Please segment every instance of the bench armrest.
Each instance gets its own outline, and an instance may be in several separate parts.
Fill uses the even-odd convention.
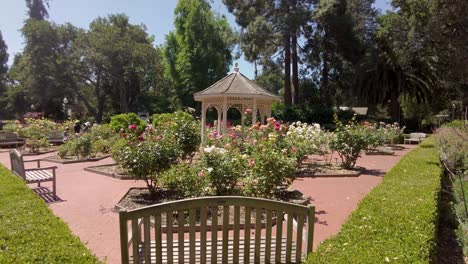
[[[37,162],[37,167],[40,168],[40,163],[41,159],[35,159],[31,160],[26,160],[22,161],[25,163],[30,162]]]
[[[54,170],[58,168],[57,166],[51,166],[51,167],[35,168],[29,169],[25,169],[25,171],[30,171],[45,170]]]

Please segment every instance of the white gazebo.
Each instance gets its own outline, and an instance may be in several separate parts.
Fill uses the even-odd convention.
[[[265,124],[265,119],[271,117],[271,106],[273,102],[281,101],[279,97],[267,91],[240,73],[236,63],[235,67],[233,72],[204,90],[194,94],[194,100],[202,102],[202,121],[201,136],[202,144],[204,144],[204,140],[206,128],[206,112],[211,107],[216,109],[218,114],[217,123],[217,130],[223,133],[227,132],[227,113],[230,108],[236,108],[244,117],[244,112],[248,109],[252,109],[252,123],[257,123],[257,115],[259,115],[261,124]],[[244,118],[241,118],[242,122],[241,126],[244,127]]]

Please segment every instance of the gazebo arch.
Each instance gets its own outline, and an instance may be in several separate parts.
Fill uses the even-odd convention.
[[[257,114],[259,114],[261,124],[265,123],[265,119],[271,116],[271,105],[275,102],[280,101],[279,97],[267,91],[254,82],[250,80],[240,72],[236,62],[236,64],[233,72],[204,90],[194,94],[194,100],[202,102],[202,107],[201,111],[202,115],[201,138],[202,144],[204,144],[206,125],[206,113],[208,108],[212,107],[216,109],[218,114],[218,125],[217,130],[223,133],[227,132],[227,113],[230,108],[236,108],[241,112],[241,116],[244,117],[244,112],[248,109],[252,109],[252,123],[257,123]],[[242,122],[241,126],[244,127],[244,118],[241,118]]]

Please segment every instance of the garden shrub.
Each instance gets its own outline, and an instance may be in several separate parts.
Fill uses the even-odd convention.
[[[184,197],[196,197],[201,196],[206,193],[207,181],[204,172],[197,167],[191,167],[185,163],[181,163],[172,167],[166,171],[162,173],[160,177],[160,181],[161,185],[167,189],[175,191],[179,193]]]
[[[207,179],[208,183],[209,193],[215,195],[226,195],[238,193],[237,185],[243,173],[245,166],[243,161],[236,151],[226,151],[224,148],[208,147],[203,150],[203,156],[200,163],[201,168],[199,172],[200,176]]]
[[[136,125],[138,131],[141,132],[145,129],[146,123],[146,122],[142,120],[134,113],[127,113],[125,114],[121,114],[112,116],[111,118],[110,125],[115,132],[126,131],[128,131],[130,125]]]
[[[28,150],[33,153],[38,152],[40,148],[44,148],[50,145],[47,139],[48,133],[59,131],[63,131],[63,127],[59,124],[47,119],[42,118],[38,119],[28,118],[24,120],[24,124],[17,122],[8,124],[4,129],[8,131],[14,132],[20,137],[25,139],[25,146],[30,149]]]
[[[64,263],[101,263],[80,241],[79,238],[73,235],[65,223],[54,215],[44,202],[36,195],[32,192],[22,180],[15,176],[4,167],[0,165],[0,263],[55,263],[59,264]]]
[[[177,163],[180,151],[172,137],[157,133],[151,126],[147,127],[145,133],[140,133],[135,125],[130,125],[130,131],[122,135],[124,138],[118,141],[113,148],[112,155],[113,159],[130,175],[138,179],[144,180],[148,187],[151,195],[155,195],[159,182],[161,174]]]
[[[338,234],[322,243],[315,252],[310,255],[305,263],[384,263],[388,262],[409,263],[430,263],[435,244],[435,239],[438,214],[438,204],[442,173],[433,139],[426,139],[420,146],[403,157],[397,165],[389,172],[385,176],[381,184],[373,189],[361,202],[343,226]]]
[[[342,161],[342,166],[347,169],[352,169],[355,165],[357,160],[360,156],[361,152],[362,151],[368,148],[368,136],[367,129],[363,126],[359,124],[353,119],[346,125],[344,124],[335,117],[336,129],[330,146],[332,150],[336,151],[340,157]]]
[[[193,154],[198,148],[201,142],[200,137],[200,125],[192,115],[186,112],[182,111],[177,111],[173,113],[157,114],[153,115],[153,125],[156,130],[160,130],[162,134],[163,133],[174,136],[177,144],[182,152],[181,155],[184,158]]]
[[[67,156],[74,156],[78,159],[85,159],[91,157],[96,157],[99,153],[106,154],[110,151],[110,148],[118,138],[118,134],[116,134],[110,126],[106,125],[98,125],[92,127],[89,132],[82,133],[81,135],[70,135],[65,144],[61,145],[59,149],[59,156],[63,158]]]
[[[457,236],[459,243],[463,248],[464,255],[468,256],[468,213],[466,209],[468,202],[468,185],[465,179],[468,171],[468,141],[466,140],[468,137],[468,127],[464,127],[461,123],[453,123],[453,122],[444,126],[436,131],[435,136],[437,139],[440,150],[440,159],[444,166],[447,177],[450,180],[451,186],[447,191],[453,195],[453,201],[451,210],[455,213],[454,221],[457,228]]]

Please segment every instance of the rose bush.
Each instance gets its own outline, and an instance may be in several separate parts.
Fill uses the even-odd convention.
[[[163,134],[157,133],[155,129],[150,126],[146,128],[144,133],[140,132],[137,127],[131,124],[129,127],[129,132],[122,134],[123,139],[118,142],[113,148],[112,155],[113,159],[130,175],[138,179],[144,180],[150,192],[150,194],[154,196],[159,185],[161,174],[176,164],[179,157],[180,151],[173,137]]]
[[[4,129],[15,133],[20,137],[25,139],[25,147],[28,148],[31,153],[34,153],[38,152],[40,148],[44,148],[50,145],[46,137],[52,132],[63,131],[63,127],[59,124],[47,119],[42,118],[38,119],[26,118],[23,124],[18,121],[17,122],[8,124]]]
[[[201,142],[200,137],[200,128],[199,124],[194,117],[190,114],[186,112],[182,111],[177,111],[173,113],[159,114],[153,115],[153,125],[155,129],[159,131],[159,133],[165,134],[167,136],[173,136],[178,147],[181,151],[181,157],[184,158],[192,157],[192,156],[198,148]]]
[[[331,149],[337,152],[340,157],[342,161],[342,166],[347,169],[352,169],[355,165],[357,160],[360,156],[360,152],[368,148],[368,137],[369,133],[366,127],[357,123],[354,118],[346,125],[339,121],[335,115],[335,120],[336,128],[330,145]]]

